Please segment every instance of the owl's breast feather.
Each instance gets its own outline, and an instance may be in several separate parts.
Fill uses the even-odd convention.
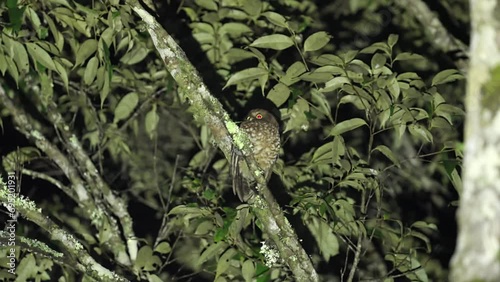
[[[252,127],[250,134],[250,138],[253,146],[252,152],[253,150],[254,157],[258,164],[261,169],[266,170],[270,168],[274,163],[276,159],[279,152],[280,143],[278,130],[273,126],[269,124],[265,123],[260,123],[256,122]]]

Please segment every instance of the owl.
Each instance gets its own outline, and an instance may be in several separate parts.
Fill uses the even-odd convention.
[[[254,109],[248,113],[245,119],[240,125],[240,129],[245,132],[248,136],[252,145],[252,153],[251,157],[255,160],[257,164],[264,173],[264,176],[267,182],[272,174],[272,168],[278,156],[280,148],[280,142],[279,125],[275,117],[268,111],[261,109]],[[247,165],[243,157],[239,151],[233,148],[231,158],[231,164],[233,191],[243,203],[247,201],[254,195],[255,183]]]

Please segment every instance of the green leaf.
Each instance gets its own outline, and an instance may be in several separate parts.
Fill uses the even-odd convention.
[[[258,38],[252,43],[251,42],[250,46],[260,48],[267,48],[275,50],[283,50],[288,48],[294,44],[293,40],[289,37],[285,35],[281,34],[272,34],[274,35],[269,35]]]
[[[337,160],[332,160],[333,155],[334,157],[333,142],[329,142],[322,145],[318,148],[315,151],[310,162],[315,163],[325,162],[330,163],[335,163],[336,161]]]
[[[328,118],[332,124],[334,123],[333,118],[331,113],[332,113],[330,105],[325,95],[318,90],[314,88],[311,90],[311,94],[312,102],[317,105],[318,105],[318,110],[323,114],[328,117]]]
[[[13,58],[20,73],[23,74],[27,74],[29,71],[29,62],[28,55],[24,46],[20,43],[16,41],[12,41],[12,47],[14,50],[14,54]]]
[[[64,44],[64,38],[61,32],[57,29],[56,25],[50,16],[49,16],[45,13],[43,13],[44,20],[46,21],[48,25],[54,39],[54,42],[57,47],[60,50],[58,51],[62,51]]]
[[[264,54],[262,52],[255,48],[251,47],[247,48],[250,50],[254,57],[258,59],[259,63],[262,65],[267,66],[266,58]]]
[[[305,71],[306,73],[306,68],[302,62],[298,61],[291,65],[287,70],[284,76],[280,78],[280,82],[286,85],[287,86],[289,86],[295,83],[300,80],[299,76],[301,76]]]
[[[426,58],[421,55],[413,53],[408,52],[404,52],[399,54],[398,54],[394,60],[394,62],[397,61],[417,60],[423,60]]]
[[[372,154],[374,151],[378,151],[388,158],[388,159],[392,161],[392,163],[396,165],[398,167],[400,166],[399,161],[395,155],[393,153],[387,146],[383,145],[379,145],[372,150]]]
[[[0,71],[2,75],[5,75],[5,71],[7,70],[7,62],[5,56],[5,54],[4,54],[2,49],[0,47]]]
[[[307,72],[300,76],[300,80],[317,83],[325,83],[330,80],[333,79],[333,75],[329,73],[321,72],[317,72],[317,70],[316,70],[312,72]]]
[[[235,249],[231,248],[229,248],[220,258],[218,261],[216,271],[216,278],[220,276],[221,274],[225,273],[231,264],[231,261],[233,257],[237,254],[237,251]]]
[[[320,67],[313,71],[315,73],[327,73],[333,75],[344,76],[346,75],[346,71],[342,67],[336,66],[326,65],[328,66],[324,66]]]
[[[361,50],[360,53],[367,54],[373,54],[377,52],[378,51],[382,51],[386,54],[390,56],[391,54],[391,50],[388,44],[384,42],[377,42]]]
[[[46,67],[47,68],[55,71],[56,69],[54,62],[51,57],[45,50],[35,43],[30,43],[29,41],[26,45],[28,52],[34,61],[39,63]]]
[[[115,109],[114,114],[114,118],[113,123],[117,123],[122,120],[128,118],[133,111],[137,105],[139,101],[139,97],[137,93],[135,92],[131,92],[123,97],[118,104]]]
[[[340,55],[345,65],[346,64],[350,62],[355,58],[358,53],[358,51],[354,50],[347,50],[349,51],[342,52]]]
[[[304,52],[308,52],[315,51],[319,50],[328,44],[328,43],[332,37],[332,36],[327,33],[328,32],[321,31],[313,34],[306,39],[304,43]]]
[[[5,58],[7,65],[7,70],[8,72],[12,77],[16,83],[16,86],[18,86],[19,80],[19,73],[17,69],[16,65],[12,59],[12,58],[7,56]]]
[[[146,246],[141,247],[137,255],[137,258],[134,267],[136,268],[143,269],[146,271],[152,271],[156,270],[157,267],[161,265],[161,261],[158,256],[154,255],[152,250],[150,246],[146,245]]]
[[[267,77],[268,75],[268,71],[264,69],[260,68],[249,68],[238,72],[231,76],[231,77],[228,81],[224,87],[225,88],[231,85],[234,85],[243,82],[253,81],[262,77]]]
[[[159,122],[159,116],[156,110],[156,107],[154,107],[146,114],[145,121],[145,126],[146,132],[150,138],[152,140],[156,132],[157,126]]]
[[[33,30],[35,30],[37,32],[38,36],[39,39],[43,39],[42,36],[42,28],[40,19],[37,14],[32,8],[28,6],[27,9],[27,14],[32,24]]]
[[[107,49],[106,52],[106,57],[110,58],[109,57],[109,46],[113,44],[114,37],[114,33],[117,32],[111,27],[107,27],[100,35],[99,41],[98,43],[99,49]]]
[[[213,222],[209,220],[206,220],[202,222],[196,227],[196,231],[193,233],[196,235],[205,235],[209,234],[209,232],[213,231],[215,226]],[[206,189],[203,193],[204,194],[204,198],[208,199],[212,199],[215,197],[208,195],[205,198],[205,194],[215,194],[215,192],[214,191],[210,189]]]
[[[395,77],[393,77],[388,83],[387,88],[394,100],[397,100],[401,92],[401,89],[399,83]]]
[[[288,28],[288,26],[286,18],[280,14],[279,14],[275,12],[269,11],[261,14],[268,19],[268,21],[277,26],[285,28]]]
[[[168,215],[193,215],[192,217],[208,216],[212,214],[208,210],[198,207],[193,207],[182,205],[178,205],[171,209]]]
[[[461,116],[459,117],[465,116],[465,112],[461,109],[455,106],[454,106],[447,104],[442,103],[437,106],[434,113],[436,115],[444,118],[448,121],[450,125],[453,125],[453,121],[452,117],[454,117]]]
[[[346,149],[345,143],[343,138],[340,136],[335,136],[333,142],[333,146],[332,150],[333,150],[332,162],[336,164],[340,164],[341,158],[341,157],[345,155]]]
[[[336,136],[355,129],[364,125],[368,126],[367,125],[366,121],[360,118],[352,118],[354,119],[347,120],[336,124],[329,134],[329,136]]]
[[[406,123],[400,123],[399,125],[395,125],[394,130],[395,128],[395,132],[396,132],[399,139],[400,141],[403,135],[406,131],[407,127]]]
[[[222,241],[216,243],[211,245],[201,254],[196,263],[196,265],[200,266],[206,261],[209,259],[213,258],[215,255],[219,254],[223,251],[228,247],[228,244]]]
[[[53,95],[54,91],[53,84],[52,76],[48,76],[47,72],[44,71],[39,73],[40,83],[41,87],[40,96],[40,101],[44,106],[47,105],[53,101]]]
[[[284,132],[292,130],[307,130],[309,125],[309,121],[307,117],[306,113],[308,113],[310,109],[308,102],[303,99],[299,99],[293,106],[292,109],[285,109],[285,116],[289,119],[286,124]]]
[[[433,223],[428,223],[424,221],[416,221],[410,226],[413,228],[426,229],[430,229],[436,231],[438,230],[437,226]]]
[[[98,58],[95,56],[91,58],[87,64],[84,74],[84,77],[83,77],[85,85],[91,85],[93,81],[94,81],[96,77],[99,64]]]
[[[455,188],[459,195],[461,194],[463,188],[462,181],[460,175],[457,170],[458,169],[454,169],[451,173],[448,174],[449,178],[450,178],[454,188]]]
[[[229,238],[238,238],[238,237],[245,226],[247,226],[251,220],[249,216],[249,209],[247,208],[237,209],[237,213],[233,220],[230,224],[228,231]]]
[[[344,66],[344,62],[339,56],[331,54],[324,54],[317,57],[313,57],[311,60],[311,62],[317,65],[322,66],[328,65],[337,66]]]
[[[166,254],[170,253],[172,249],[169,243],[167,242],[161,242],[157,247],[156,245],[155,252],[158,252],[162,254]]]
[[[36,261],[33,255],[34,254],[28,254],[27,256],[23,258],[17,267],[16,272],[16,280],[19,281],[27,281],[31,280],[29,278],[33,277],[38,271],[38,269]]]
[[[87,40],[81,44],[76,55],[75,65],[74,66],[76,67],[80,65],[89,57],[96,52],[98,44],[98,41],[94,39],[89,39]]]
[[[398,40],[399,36],[396,34],[390,34],[388,38],[388,45],[392,48],[394,47]]]
[[[213,38],[213,36],[215,33],[214,27],[211,24],[203,22],[194,22],[189,25],[194,32],[196,34],[200,34],[200,33],[209,35],[209,36]]]
[[[319,92],[331,92],[340,88],[345,84],[351,84],[350,80],[347,77],[341,76],[337,77],[336,77],[325,83],[325,87],[324,88],[320,88]]]
[[[442,96],[442,95],[437,92],[436,92],[432,94],[432,102],[435,110],[437,106],[438,106],[445,103],[445,99]]]
[[[348,65],[347,71],[353,71],[362,74],[370,75],[371,77],[372,69],[379,69],[378,73],[382,72],[384,69],[383,70],[384,65],[379,65],[375,66],[373,62],[373,57],[372,60],[372,67],[369,66],[364,62],[358,59],[355,59],[351,61]],[[378,53],[374,56],[377,56],[376,60],[379,60],[378,56],[385,56],[379,53]],[[347,72],[344,70],[342,74]]]
[[[241,7],[242,7],[244,12],[245,12],[253,18],[254,18],[260,15],[262,11],[263,7],[263,4],[261,0],[253,0],[251,1],[246,1],[238,2],[240,6]]]
[[[254,57],[254,55],[252,52],[245,50],[237,48],[230,48],[225,54],[227,60],[229,64],[233,64],[244,60],[250,58]]]
[[[149,52],[149,50],[141,46],[137,45],[136,46],[136,47],[130,51],[125,54],[119,61],[127,65],[133,65],[143,61]]]
[[[380,69],[384,66],[387,60],[387,57],[384,55],[380,53],[376,53],[372,58],[371,63],[371,67],[373,70]]]
[[[430,132],[420,124],[410,124],[408,127],[408,129],[411,135],[418,138],[418,139],[422,141],[431,143],[433,142],[433,138]]]
[[[246,282],[251,282],[255,274],[255,267],[253,261],[249,259],[244,262],[242,266],[242,275],[245,281]]]
[[[338,240],[333,231],[331,227],[324,221],[313,216],[308,222],[307,226],[311,232],[317,243],[325,261],[328,262],[330,258],[338,254],[339,252],[339,244]]]
[[[200,7],[207,9],[207,10],[216,11],[218,10],[218,7],[215,1],[211,0],[195,0],[196,5],[197,5]]]
[[[158,276],[154,274],[146,273],[146,277],[148,282],[163,282],[164,280],[159,277]]]
[[[376,106],[378,110],[382,110],[383,111],[390,108],[392,105],[392,100],[389,96],[387,92],[382,89],[379,89],[374,91],[374,95],[376,100]],[[383,123],[382,126],[384,126]]]
[[[58,61],[60,59],[58,58],[57,57],[55,61],[54,59],[54,65],[55,63],[56,70],[64,84],[66,91],[70,90],[69,89],[69,80],[67,71],[65,67]]]
[[[432,78],[432,83],[431,85],[433,86],[450,82],[452,81],[464,79],[464,76],[457,71],[459,70],[453,69],[448,69],[442,71],[435,75],[433,79]]]
[[[223,25],[222,26],[219,30],[219,35],[226,34],[227,34],[234,38],[238,38],[244,35],[245,34],[252,34],[253,32],[251,28],[250,28],[246,25],[241,23],[231,22]]]
[[[284,84],[282,83],[278,83],[270,90],[266,98],[270,100],[278,107],[282,105],[287,101],[289,97],[291,92],[289,88]]]
[[[431,124],[430,128],[432,129],[437,128],[443,128],[447,129],[451,128],[452,125],[444,118],[440,117],[435,117],[431,119]]]
[[[413,80],[420,80],[421,78],[414,72],[404,72],[406,73],[402,73],[397,76],[397,80],[400,81],[405,81],[409,82]]]
[[[416,281],[427,282],[428,278],[424,268],[421,267],[421,265],[416,258],[410,255],[406,254],[389,254],[385,256],[385,260],[392,262],[393,265],[411,281]]]

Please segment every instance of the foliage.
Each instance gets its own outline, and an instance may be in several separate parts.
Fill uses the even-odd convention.
[[[291,273],[274,255],[274,246],[260,230],[261,224],[246,205],[236,205],[229,186],[229,169],[227,160],[216,152],[206,125],[193,122],[196,112],[182,103],[183,99],[155,52],[152,43],[128,5],[119,1],[95,2],[87,5],[59,0],[31,3],[10,0],[0,4],[0,13],[9,15],[9,22],[3,23],[0,41],[0,60],[1,84],[17,109],[26,113],[33,130],[21,131],[32,144],[3,150],[3,168],[8,173],[21,164],[24,179],[38,189],[21,184],[21,193],[33,198],[44,214],[72,233],[97,262],[128,279],[158,281],[195,277],[219,281],[290,281]],[[358,51],[319,28],[322,22],[317,4],[307,1],[223,1],[197,0],[184,3],[179,9],[188,21],[191,33],[213,70],[205,78],[209,81],[215,73],[227,81],[217,86],[231,93],[219,97],[229,109],[252,105],[249,100],[271,101],[279,111],[283,125],[283,150],[270,185],[323,278],[394,280],[403,276],[412,281],[443,280],[447,272],[433,255],[433,239],[437,236],[439,220],[426,206],[422,216],[404,216],[401,197],[423,192],[430,194],[435,205],[448,206],[448,187],[460,188],[460,168],[461,154],[456,131],[464,111],[448,101],[462,75],[453,69],[439,70],[430,59],[398,47],[399,36],[393,34]],[[53,280],[97,277],[83,270],[76,259],[63,261],[27,243],[30,248],[17,248],[18,269],[33,269],[18,274],[28,279]],[[86,174],[90,169],[77,159],[81,152],[86,154],[116,196],[126,203],[141,245],[136,260],[130,264],[120,261],[120,251],[126,243],[126,220],[116,224],[116,207],[106,201],[108,195]],[[49,149],[52,143],[77,171],[96,206],[95,211],[78,196],[78,182],[69,176],[62,157]],[[21,220],[22,235],[43,241],[64,253],[65,246],[50,240],[49,233]],[[368,4],[351,0],[351,6],[344,13],[369,13],[387,4],[385,0]],[[3,101],[1,124],[24,128],[27,124],[7,118],[17,112]],[[160,16],[166,4],[154,3]],[[38,191],[52,186],[50,196]],[[423,66],[427,72],[422,75],[416,70]],[[37,133],[46,137],[46,144],[37,137]],[[1,277],[11,277],[2,268]]]

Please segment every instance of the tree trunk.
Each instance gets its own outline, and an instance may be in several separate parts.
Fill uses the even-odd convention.
[[[451,262],[452,267],[450,281],[458,282],[473,281],[500,281],[500,27],[500,0],[470,0],[472,31],[466,103],[465,149],[464,159],[463,190],[461,196],[458,217],[459,231],[455,253]]]

